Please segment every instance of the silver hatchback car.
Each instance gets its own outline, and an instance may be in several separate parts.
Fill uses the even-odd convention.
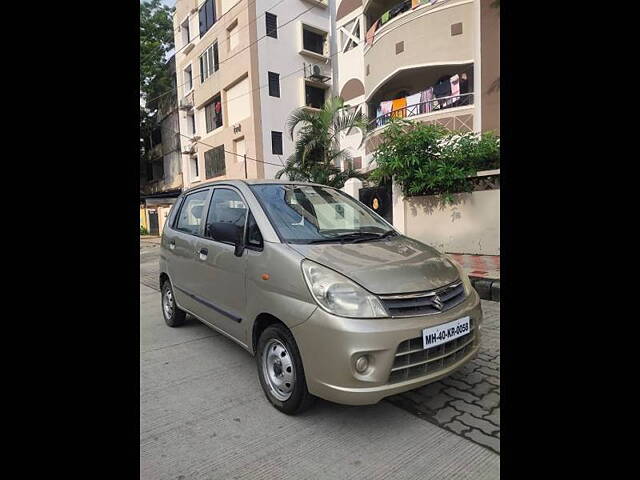
[[[373,404],[387,396],[423,386],[448,375],[474,357],[479,348],[482,314],[479,297],[459,264],[429,246],[402,235],[372,210],[339,190],[318,184],[280,181],[225,180],[203,184],[182,193],[167,219],[161,240],[160,279],[163,316],[170,327],[180,326],[188,313],[238,343],[256,357],[259,380],[268,400],[278,409],[291,415],[308,407],[315,396],[346,405]]]

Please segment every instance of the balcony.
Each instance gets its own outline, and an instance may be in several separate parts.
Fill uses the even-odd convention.
[[[376,117],[370,121],[369,125],[372,130],[386,125],[394,118],[406,118],[416,120],[411,117],[424,116],[420,118],[424,120],[429,113],[441,117],[446,113],[454,113],[452,112],[445,112],[447,109],[468,106],[473,106],[473,93],[465,93],[467,94],[454,95],[443,97],[436,99],[413,104]],[[467,125],[470,130],[472,126]]]
[[[400,3],[396,1],[370,1],[365,8],[365,15],[368,20],[364,54],[365,72],[365,94],[369,97],[395,74],[407,68],[453,64],[462,64],[473,63],[475,54],[474,43],[474,20],[473,0],[439,0],[434,3],[422,3],[413,8],[411,0],[407,0]],[[378,26],[375,31],[371,30],[372,25]]]
[[[365,147],[365,153],[370,153],[375,150],[380,140],[379,134],[393,118],[401,118],[428,123],[436,123],[455,131],[472,131],[475,108],[473,87],[474,81],[473,63],[463,65],[446,65],[406,69],[393,76],[371,95],[367,103],[370,131]]]

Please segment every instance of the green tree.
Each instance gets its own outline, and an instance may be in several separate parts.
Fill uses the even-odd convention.
[[[442,195],[445,202],[452,202],[454,193],[469,192],[472,188],[471,177],[480,171],[499,167],[500,154],[499,139],[495,134],[489,132],[479,135],[473,132],[462,133],[449,131],[445,127],[435,124],[431,125],[402,119],[393,119],[382,133],[382,140],[373,157],[378,166],[372,172],[369,179],[379,183],[387,182],[392,179],[401,186],[406,196],[425,195]]]
[[[367,128],[367,123],[360,111],[345,105],[341,97],[333,97],[325,102],[323,108],[317,111],[313,111],[306,108],[300,108],[293,111],[287,121],[287,129],[290,137],[293,141],[295,136],[295,152],[286,160],[284,168],[276,173],[276,178],[280,178],[285,174],[290,180],[307,181],[342,188],[348,178],[364,178],[363,174],[353,169],[349,162],[353,159],[348,151],[339,147],[339,140],[342,135],[352,133],[353,129],[359,130],[361,137],[360,147],[364,141]],[[347,163],[347,167],[343,172],[336,165],[344,159]]]
[[[167,62],[167,55],[174,47],[174,37],[172,16],[174,9],[162,4],[160,0],[149,0],[140,2],[140,98],[147,103],[152,99],[152,105],[145,105],[149,109],[154,109],[153,98],[171,90],[173,86],[173,77],[169,75],[165,66]]]
[[[175,101],[175,78],[166,67],[167,63],[166,56],[174,47],[173,23],[172,19],[173,9],[162,4],[160,0],[140,1],[140,145],[140,159],[142,165],[146,160],[146,152],[143,139],[148,138],[157,124],[156,114],[159,107]]]

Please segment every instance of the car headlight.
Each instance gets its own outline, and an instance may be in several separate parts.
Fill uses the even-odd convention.
[[[455,267],[458,271],[464,287],[465,292],[465,296],[468,296],[471,292],[473,287],[468,276],[461,265],[449,255],[444,255]]]
[[[389,316],[379,299],[346,277],[316,263],[305,259],[302,263],[302,268],[305,279],[312,295],[320,307],[330,313],[341,316],[355,318],[377,318]]]

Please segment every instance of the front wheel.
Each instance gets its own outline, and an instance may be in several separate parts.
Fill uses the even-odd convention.
[[[286,414],[297,414],[307,409],[312,405],[314,398],[308,391],[302,361],[294,338],[289,330],[281,324],[275,324],[266,328],[259,338],[256,355],[259,379],[267,398],[274,407]]]

